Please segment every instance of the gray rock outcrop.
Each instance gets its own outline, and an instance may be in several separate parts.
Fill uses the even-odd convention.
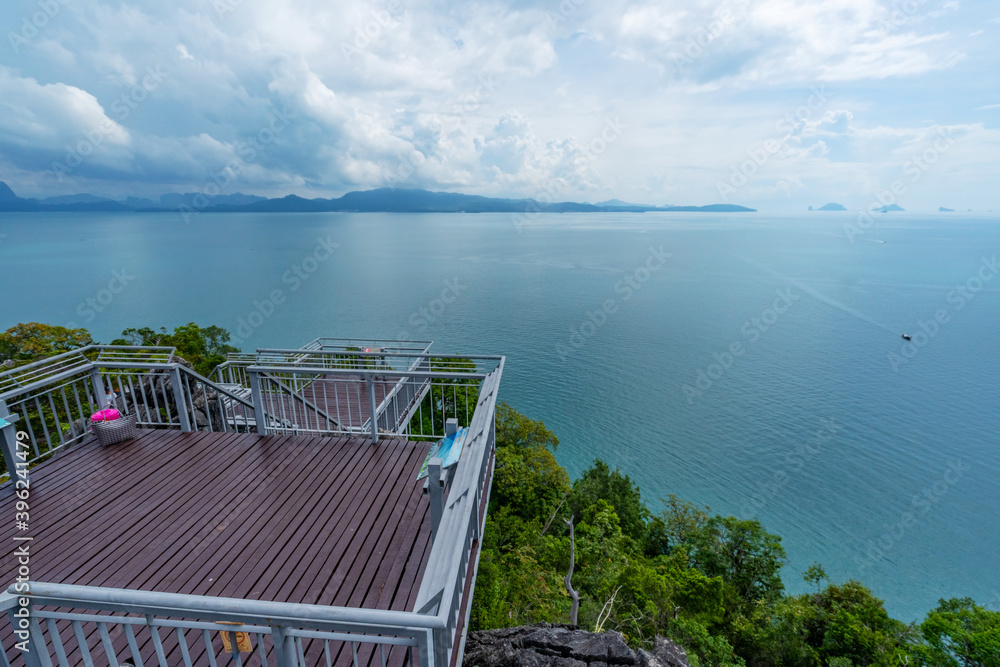
[[[596,634],[568,625],[541,623],[535,625],[469,633],[463,663],[467,667],[601,667],[615,665],[642,667],[690,667],[684,650],[668,639],[657,637],[651,651],[640,649],[637,653],[628,647],[621,634],[613,631]]]

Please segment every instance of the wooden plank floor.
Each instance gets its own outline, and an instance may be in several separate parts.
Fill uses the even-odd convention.
[[[31,579],[38,581],[317,604],[407,610],[417,590],[430,548],[428,505],[416,477],[429,445],[387,438],[374,445],[367,439],[147,431],[134,441],[106,448],[87,443],[31,470]],[[0,522],[0,580],[5,588],[16,580],[15,527],[12,520]],[[0,507],[14,508],[13,489],[0,489]],[[8,650],[13,645],[9,623],[4,618],[0,637]],[[168,647],[170,664],[181,663],[176,638]],[[103,656],[96,633],[90,638],[96,664]],[[196,663],[208,664],[205,652],[190,647]],[[401,666],[405,653],[394,649],[389,662]],[[155,664],[151,642],[141,652]],[[349,649],[339,655],[339,664],[350,663]],[[115,645],[125,647],[124,634],[119,632]],[[322,648],[316,641],[306,652],[313,654]],[[75,647],[68,627],[63,639]]]

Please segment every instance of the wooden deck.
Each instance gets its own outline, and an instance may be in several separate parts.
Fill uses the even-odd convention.
[[[375,445],[367,439],[146,431],[134,441],[106,448],[87,443],[31,470],[31,531],[31,546],[31,580],[241,598],[400,610],[411,609],[430,549],[428,503],[415,477],[428,451],[428,444],[385,438]],[[8,521],[0,522],[0,579],[6,589],[16,578],[13,510]],[[0,507],[14,507],[13,489],[0,489]],[[9,621],[1,619],[3,646],[12,646]],[[393,649],[389,663],[401,666],[405,652]],[[167,661],[179,665],[176,640],[167,646],[176,652]],[[349,648],[336,662],[349,664]],[[208,664],[204,652],[195,663]]]

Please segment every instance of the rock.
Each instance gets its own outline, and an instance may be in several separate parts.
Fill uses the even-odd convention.
[[[651,652],[642,649],[638,651],[637,662],[638,667],[690,667],[685,651],[671,640],[657,636],[654,640],[654,645]]]
[[[569,625],[541,623],[537,625],[469,633],[463,663],[471,667],[602,667],[606,665],[624,665],[640,667],[689,667],[685,651],[669,640],[657,636],[652,651],[640,650],[638,655],[628,647],[622,635],[616,632],[591,633]]]

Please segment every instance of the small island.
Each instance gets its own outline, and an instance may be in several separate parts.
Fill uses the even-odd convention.
[[[847,208],[841,204],[833,202],[830,202],[815,210],[811,205],[809,208],[810,211],[814,210],[823,211],[847,211]]]
[[[895,204],[888,204],[890,205],[883,206],[878,210],[883,213],[892,212],[901,212],[906,210]]]
[[[949,208],[945,207],[941,206],[943,207],[939,207],[938,211],[941,212],[953,212],[956,210]]]

